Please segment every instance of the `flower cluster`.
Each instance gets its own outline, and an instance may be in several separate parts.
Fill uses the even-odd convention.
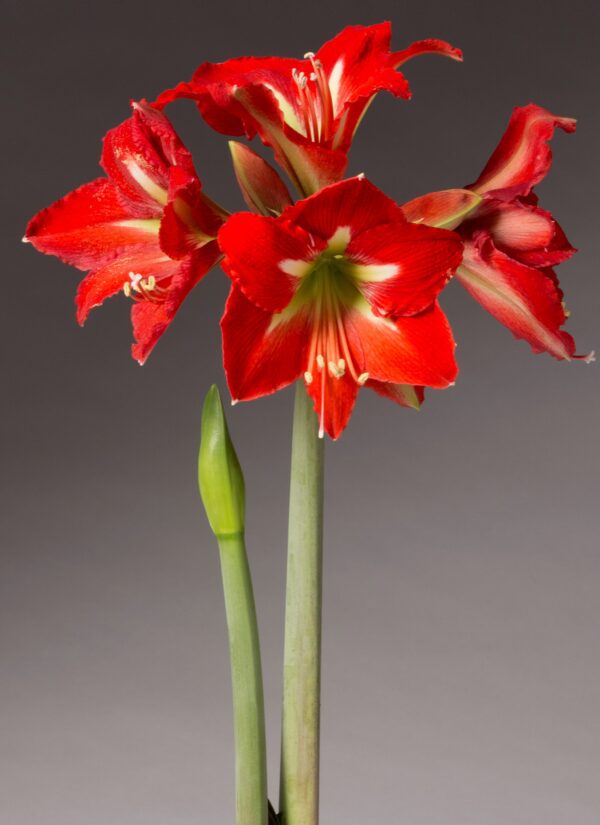
[[[506,132],[476,182],[463,188],[430,193],[400,206],[363,177],[344,178],[353,135],[375,95],[381,90],[408,99],[411,90],[400,68],[414,56],[433,52],[460,61],[461,51],[440,40],[422,40],[397,53],[390,50],[391,26],[386,24],[348,27],[316,53],[308,52],[302,59],[249,57],[201,65],[190,80],[162,93],[153,104],[133,103],[133,115],[105,136],[101,163],[106,175],[84,185],[33,217],[24,237],[37,248],[88,272],[77,292],[77,319],[83,324],[91,308],[120,291],[132,300],[133,356],[142,364],[192,288],[218,262],[232,283],[222,322],[224,366],[233,401],[255,399],[302,379],[319,415],[320,432],[337,438],[348,422],[360,387],[368,387],[404,406],[419,408],[425,387],[443,389],[453,384],[457,374],[452,331],[437,298],[453,275],[483,307],[534,350],[567,360],[577,357],[572,337],[562,329],[567,316],[554,268],[574,252],[556,220],[539,206],[533,188],[548,172],[552,157],[548,143],[556,127],[572,133],[576,122],[532,105],[514,110]],[[190,155],[162,110],[178,97],[192,99],[206,122],[221,134],[261,139],[293,186],[299,199],[294,201],[279,172],[245,143],[230,141],[235,173],[248,211],[231,214],[204,194]]]

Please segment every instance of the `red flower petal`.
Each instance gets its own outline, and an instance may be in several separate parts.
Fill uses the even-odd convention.
[[[315,58],[321,62],[330,92],[334,122],[333,129],[333,145],[345,151],[349,149],[354,132],[371,100],[378,91],[387,91],[396,96],[407,98],[411,95],[409,87],[403,75],[395,70],[390,49],[391,23],[385,22],[377,25],[347,27],[318,51]]]
[[[393,64],[397,68],[414,57],[425,54],[437,54],[448,57],[457,61],[462,61],[463,57],[462,51],[445,41],[437,39],[425,39],[413,43],[405,49],[394,53],[393,58]]]
[[[430,306],[456,269],[462,259],[462,242],[458,236],[444,229],[437,229],[422,225],[403,222],[388,223],[362,232],[348,245],[346,256],[357,264],[350,268],[360,290],[372,306],[385,315],[413,315]]]
[[[429,309],[417,315],[393,320],[378,317],[368,312],[356,309],[346,314],[345,325],[350,345],[355,355],[355,360],[368,373],[371,380],[395,383],[445,388],[453,383],[458,372],[454,356],[455,345],[450,327],[444,314],[436,303]]]
[[[154,105],[160,109],[177,99],[190,98],[196,101],[199,111],[210,126],[217,131],[229,135],[245,135],[250,139],[255,136],[257,129],[252,116],[235,97],[234,90],[251,86],[264,87],[273,91],[277,98],[291,108],[293,113],[297,112],[297,89],[292,73],[294,69],[300,70],[309,61],[272,57],[242,57],[215,64],[206,62],[198,67],[189,83],[181,83],[174,88],[160,94]]]
[[[386,91],[398,97],[407,98],[411,96],[409,84],[397,68],[413,56],[424,53],[440,53],[461,60],[461,52],[443,41],[435,40],[420,41],[403,51],[395,53],[390,52],[391,23],[386,22],[369,26],[349,26],[321,48],[315,57],[322,62],[331,92],[335,122],[334,146],[347,151],[357,127],[371,101],[377,92]]]
[[[181,259],[210,240],[214,240],[225,219],[224,214],[203,194],[198,177],[175,166],[170,168],[169,179],[169,201],[165,207],[160,229],[160,243],[164,251],[172,258]]]
[[[300,277],[311,267],[309,262],[321,251],[310,243],[309,235],[300,228],[274,218],[269,218],[249,213],[237,213],[231,217],[219,232],[219,243],[224,254],[223,269],[246,296],[257,306],[268,312],[277,312],[287,306],[295,293]]]
[[[347,227],[350,231],[350,238],[354,239],[364,231],[389,222],[406,222],[399,206],[391,199],[365,179],[355,177],[332,185],[310,197],[298,202],[283,213],[285,219],[296,222],[323,241],[329,241],[341,227]]]
[[[131,214],[123,205],[116,188],[112,182],[103,177],[82,186],[34,216],[27,226],[25,239],[33,244],[39,251],[57,256],[62,260],[83,270],[98,266],[110,260],[129,247],[153,242],[158,237],[158,220],[131,219]]]
[[[104,139],[101,163],[107,174],[117,186],[131,215],[139,217],[159,217],[168,199],[169,173],[172,166],[177,165],[195,177],[193,163],[190,155],[181,142],[169,121],[162,113],[142,102],[134,104],[134,114],[118,126],[108,132]]]
[[[560,329],[567,319],[562,302],[562,294],[554,277],[518,262],[496,248],[490,236],[484,232],[479,232],[474,240],[466,243],[463,262],[457,271],[457,277],[474,298],[491,314],[511,331],[515,337],[527,340],[535,352],[547,352],[559,359],[571,359],[576,351],[572,336]]]
[[[134,304],[131,314],[135,343],[132,347],[132,355],[141,365],[145,362],[156,343],[166,330],[183,302],[189,293],[220,258],[220,252],[216,241],[212,241],[201,249],[193,253],[181,262],[170,262],[174,269],[165,300],[154,302],[146,300]]]
[[[558,117],[536,105],[530,105],[514,109],[507,129],[496,149],[476,182],[469,187],[480,194],[487,194],[502,200],[510,200],[519,195],[528,195],[533,187],[543,179],[548,171],[552,160],[552,154],[548,141],[552,138],[555,128],[559,127],[566,132],[575,132],[576,122],[573,118]]]
[[[246,299],[240,290],[232,286],[222,321],[224,367],[230,392],[234,400],[249,400],[270,394],[298,379],[305,369],[310,330],[310,318],[308,309],[286,317],[274,318],[272,314],[260,309]]]
[[[562,229],[549,212],[519,200],[508,203],[492,200],[488,200],[472,222],[474,228],[488,231],[492,237],[496,247],[507,254],[525,264],[535,267],[546,267],[556,265],[569,258],[576,251],[569,243]],[[469,234],[471,225],[468,221],[463,228]]]
[[[319,420],[319,436],[323,436],[325,432],[334,440],[338,438],[347,425],[356,402],[359,386],[348,373],[338,378],[332,377],[327,369],[323,369],[305,389],[314,402],[314,408]]]
[[[154,242],[140,247],[131,247],[105,265],[91,272],[81,281],[76,295],[77,317],[78,324],[83,325],[87,318],[91,309],[102,304],[106,299],[121,291],[126,283],[131,283],[129,273],[140,274],[144,279],[151,275],[157,278],[169,277],[176,269],[179,264],[166,256],[160,248],[156,238]]]

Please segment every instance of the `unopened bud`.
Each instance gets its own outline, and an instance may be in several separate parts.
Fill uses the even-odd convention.
[[[198,464],[198,477],[200,493],[210,525],[217,538],[244,533],[245,496],[244,481],[242,472],[228,429],[223,407],[217,386],[213,385],[207,393],[202,411],[201,440]]]
[[[229,145],[233,162],[235,174],[245,202],[251,210],[265,216],[277,216],[292,202],[286,186],[274,168],[255,152],[244,144],[230,140]]]

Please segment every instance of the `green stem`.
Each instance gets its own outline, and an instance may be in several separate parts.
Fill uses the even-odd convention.
[[[266,751],[263,689],[260,650],[254,597],[243,533],[218,537],[229,638],[234,716],[236,763],[236,825],[268,825]]]
[[[318,422],[303,383],[298,383],[296,390],[292,445],[284,661],[281,770],[280,804],[282,825],[317,825],[319,797],[320,680],[321,642],[323,490],[324,443],[318,436]]]

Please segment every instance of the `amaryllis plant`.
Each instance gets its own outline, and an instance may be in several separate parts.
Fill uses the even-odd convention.
[[[221,321],[224,371],[233,402],[252,400],[296,383],[290,497],[279,813],[268,801],[263,696],[257,623],[244,538],[244,484],[216,386],[208,391],[203,413],[198,482],[208,518],[219,544],[231,651],[236,745],[237,825],[314,825],[318,822],[321,602],[324,435],[337,440],[348,424],[360,389],[368,388],[406,408],[420,408],[426,388],[441,390],[455,385],[458,372],[453,331],[438,301],[449,280],[457,279],[481,306],[535,351],[563,360],[593,358],[577,353],[572,336],[563,329],[567,315],[555,268],[575,252],[555,218],[539,205],[534,189],[551,168],[550,142],[556,128],[573,133],[576,122],[531,104],[514,110],[505,133],[475,183],[398,203],[361,176],[345,177],[353,136],[378,91],[401,98],[411,97],[403,66],[414,56],[430,53],[461,61],[461,52],[442,40],[424,40],[392,52],[390,23],[348,27],[318,50],[299,58],[247,57],[200,65],[191,78],[164,92],[152,103],[134,101],[132,115],[106,134],[101,159],[104,175],[66,195],[30,220],[24,240],[87,273],[76,291],[77,320],[83,325],[91,309],[117,293],[132,303],[133,357],[143,364],[192,289],[218,264],[232,284]],[[164,111],[178,98],[191,99],[208,125],[223,135],[259,139],[279,169],[243,141],[229,141],[233,167],[247,210],[229,211],[205,194],[192,160]]]

